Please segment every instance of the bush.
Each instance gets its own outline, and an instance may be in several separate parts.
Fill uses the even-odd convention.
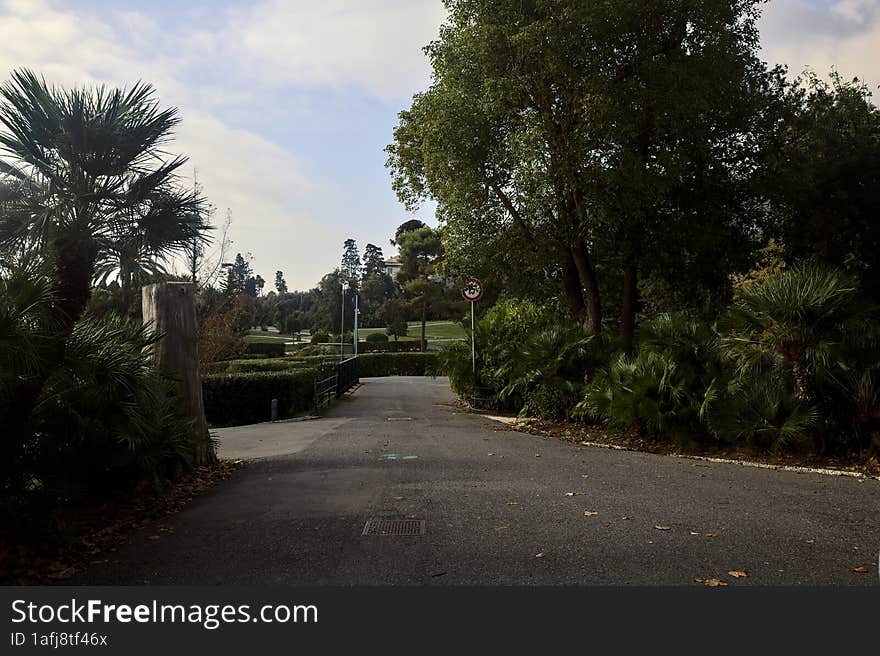
[[[367,336],[365,341],[371,343],[388,343],[389,339],[387,335],[382,333],[371,333],[367,335]]]
[[[250,355],[256,355],[269,358],[274,357],[280,357],[286,355],[286,346],[283,342],[277,341],[279,342],[263,343],[247,343],[246,347],[245,354]]]
[[[314,345],[326,343],[330,342],[330,335],[327,333],[317,332],[319,333],[313,333],[310,338],[310,343]]]
[[[314,384],[320,372],[314,368],[294,370],[220,374],[209,374],[203,377],[202,384],[205,410],[208,421],[214,426],[231,426],[268,421],[271,417],[271,402],[273,398],[278,400],[278,419],[287,418],[315,407]]]
[[[432,352],[428,353],[370,353],[359,355],[360,363],[360,377],[411,376],[429,376],[440,375],[438,353]]]

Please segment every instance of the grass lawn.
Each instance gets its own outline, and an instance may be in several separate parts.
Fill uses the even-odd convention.
[[[430,321],[426,323],[426,337],[429,342],[440,342],[466,338],[466,334],[463,328],[458,322],[448,321]],[[399,338],[401,341],[406,340],[417,340],[420,335],[420,322],[408,322],[408,336]],[[385,328],[360,328],[359,333],[360,339],[365,339],[368,334],[373,333],[385,333]]]

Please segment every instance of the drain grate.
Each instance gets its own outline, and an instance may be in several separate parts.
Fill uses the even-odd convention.
[[[397,519],[371,518],[366,523],[363,530],[362,535],[415,536],[425,534],[425,520]]]

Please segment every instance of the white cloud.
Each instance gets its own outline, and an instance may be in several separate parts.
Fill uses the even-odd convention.
[[[376,98],[394,101],[408,97],[429,80],[429,66],[420,49],[436,37],[445,13],[441,0],[325,0],[318,2],[291,2],[284,0],[269,0],[249,7],[229,10],[224,30],[198,34],[194,43],[211,52],[233,52],[240,68],[266,85],[296,84],[301,85],[358,86]]]
[[[407,1],[298,3],[274,1],[219,13],[220,24],[214,32],[202,31],[201,22],[177,24],[170,31],[158,23],[162,18],[122,9],[98,18],[75,12],[76,6],[39,0],[0,0],[0,79],[5,80],[14,68],[31,67],[54,83],[69,86],[96,83],[123,85],[142,79],[153,83],[163,104],[179,106],[183,120],[170,150],[187,154],[220,218],[231,208],[233,249],[253,251],[262,274],[284,268],[290,287],[310,287],[335,264],[345,228],[332,225],[334,217],[309,215],[301,209],[316,193],[333,194],[332,181],[315,180],[304,158],[248,129],[231,125],[219,117],[237,110],[259,118],[267,101],[267,87],[356,85],[375,99],[397,102],[420,87],[428,78],[420,47],[434,35],[442,17],[440,0],[416,3]]]
[[[875,100],[880,99],[877,89],[880,84],[880,0],[837,0],[823,6],[807,0],[773,0],[765,7],[761,28],[764,58],[771,63],[782,63],[788,66],[792,75],[796,75],[809,68],[823,77],[834,67],[846,78],[858,77],[866,82],[875,92]]]

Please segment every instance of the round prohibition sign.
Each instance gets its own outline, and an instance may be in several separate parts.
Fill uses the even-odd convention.
[[[473,303],[481,299],[484,292],[482,284],[478,279],[472,277],[467,280],[461,291],[462,296],[465,300]]]

